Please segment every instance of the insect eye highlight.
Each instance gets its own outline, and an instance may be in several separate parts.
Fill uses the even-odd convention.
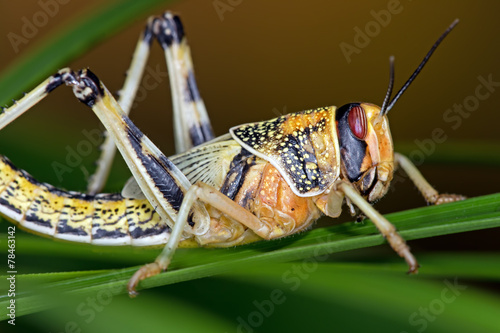
[[[364,110],[361,106],[353,106],[349,112],[348,119],[349,128],[354,136],[360,140],[364,140],[366,136],[367,132],[367,123],[366,114]]]

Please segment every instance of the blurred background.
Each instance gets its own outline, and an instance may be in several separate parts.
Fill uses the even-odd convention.
[[[162,4],[139,16],[125,28],[66,65],[75,69],[90,67],[112,92],[120,89],[138,37],[148,16],[169,9],[181,15],[191,48],[198,85],[218,136],[234,125],[273,118],[282,114],[323,106],[363,101],[380,105],[386,92],[389,72],[388,57],[394,54],[396,69],[395,91],[400,88],[438,37],[456,17],[461,22],[439,48],[424,70],[389,114],[395,147],[415,159],[425,177],[439,190],[473,197],[498,192],[500,186],[499,157],[500,91],[499,3],[495,1],[317,1],[211,1],[185,0]],[[139,327],[167,330],[172,324],[178,331],[187,330],[194,321],[207,321],[204,331],[264,332],[282,328],[299,330],[313,327],[315,331],[355,331],[362,328],[360,317],[366,318],[373,332],[445,331],[453,317],[447,317],[448,310],[425,326],[408,322],[412,313],[433,300],[413,303],[404,296],[404,288],[396,287],[391,291],[403,293],[386,311],[364,302],[361,293],[350,298],[339,291],[326,301],[314,282],[331,273],[328,267],[318,270],[301,292],[287,295],[288,301],[259,325],[244,326],[239,319],[255,311],[254,299],[264,299],[279,286],[283,266],[263,284],[238,276],[215,277],[146,291],[137,301],[118,297],[89,323],[80,317],[79,329],[96,332],[127,313]],[[55,172],[54,165],[65,165],[68,153],[87,139],[83,132],[101,128],[95,116],[74,99],[70,88],[57,91],[0,133],[0,152],[40,180],[72,190],[84,190],[86,177],[93,171],[93,161],[98,155],[97,147],[84,154],[82,164],[61,175]],[[26,20],[31,21],[43,8],[37,0],[1,3],[0,75],[82,15],[90,15],[106,2],[97,0],[73,1],[59,5],[57,12],[20,44],[13,43],[13,35],[22,36]],[[154,44],[147,72],[159,84],[153,89],[142,89],[131,114],[133,121],[168,155],[174,154],[170,92],[161,48]],[[416,253],[444,251],[498,253],[499,229],[494,229],[413,241],[409,244]],[[411,183],[403,180],[376,206],[383,214],[426,205]],[[56,310],[19,318],[20,325],[37,332],[64,331],[67,319]],[[119,159],[113,170],[107,191],[119,191],[130,174]],[[393,255],[387,246],[349,253],[355,262],[365,257]],[[400,277],[383,277],[373,288],[388,291],[397,283],[413,288]],[[498,283],[482,282],[469,288],[498,297]],[[84,262],[68,264],[73,269],[119,268],[113,264]],[[354,271],[352,277],[332,278],[332,284],[355,280],[359,285],[370,286],[370,277],[362,278]],[[438,296],[445,285],[439,279],[421,287]],[[65,260],[36,268],[40,271],[68,270]],[[138,307],[148,309],[149,317],[143,318],[134,314]],[[437,128],[446,138],[443,143],[432,139]],[[182,315],[168,316],[169,308]],[[322,219],[320,225],[332,224],[332,220]],[[191,310],[198,318],[186,316]],[[352,220],[348,215],[340,221]]]

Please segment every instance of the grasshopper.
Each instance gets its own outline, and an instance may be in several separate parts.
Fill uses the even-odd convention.
[[[63,240],[104,245],[165,246],[155,261],[140,268],[131,278],[128,285],[129,294],[133,296],[140,281],[166,270],[177,248],[191,246],[226,247],[288,236],[308,229],[321,215],[338,218],[345,202],[354,216],[359,210],[372,221],[395,251],[406,260],[410,273],[417,273],[419,265],[408,246],[392,224],[370,205],[387,193],[396,166],[403,168],[429,204],[438,204],[465,199],[459,195],[438,193],[424,178],[407,157],[394,152],[387,115],[427,62],[430,56],[459,20],[454,21],[434,44],[418,67],[401,89],[391,98],[394,79],[394,58],[390,57],[390,74],[389,87],[381,107],[368,103],[350,103],[339,107],[331,106],[283,115],[272,120],[236,126],[224,135],[215,138],[204,103],[197,88],[188,44],[179,16],[167,12],[162,15],[150,17],[138,41],[124,85],[117,100],[107,89],[97,76],[88,69],[76,71],[66,67],[48,78],[0,115],[0,130],[63,84],[71,87],[75,96],[95,113],[106,129],[107,137],[103,145],[96,172],[90,180],[87,193],[67,191],[36,180],[25,171],[17,168],[4,156],[0,156],[0,213],[24,229],[37,234]],[[164,51],[172,90],[176,155],[167,158],[135,125],[128,116],[142,76],[153,40],[157,40]],[[98,193],[106,180],[117,147],[133,176],[126,184],[121,193],[109,194]]]

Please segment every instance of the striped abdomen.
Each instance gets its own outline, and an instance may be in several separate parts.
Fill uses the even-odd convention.
[[[17,168],[4,156],[0,156],[0,213],[16,223],[22,228],[40,235],[76,242],[91,243],[101,245],[124,245],[147,246],[164,244],[169,237],[170,229],[161,219],[146,199],[127,199],[118,194],[104,194],[90,195],[57,189],[51,185],[38,182],[25,171]]]

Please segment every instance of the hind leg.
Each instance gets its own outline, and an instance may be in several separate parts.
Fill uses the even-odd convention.
[[[146,26],[137,43],[124,85],[120,92],[118,102],[124,112],[129,114],[144,73],[152,42],[155,38],[164,50],[169,75],[173,107],[174,132],[176,151],[181,153],[191,148],[214,138],[210,121],[203,101],[197,87],[189,47],[180,18],[169,11],[160,16],[154,16],[148,19]],[[92,194],[97,193],[101,190],[107,180],[116,150],[116,146],[108,135],[101,147],[101,155],[97,162],[97,168],[94,174],[90,177],[87,192]]]

